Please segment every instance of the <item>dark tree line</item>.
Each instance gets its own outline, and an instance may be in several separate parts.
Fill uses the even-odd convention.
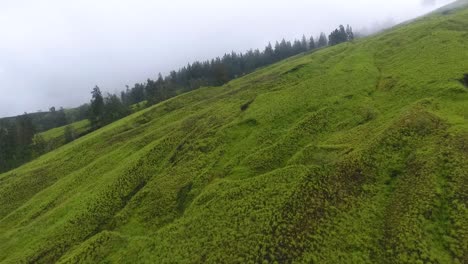
[[[14,118],[0,119],[0,173],[16,167],[47,151],[45,141],[34,133],[44,131],[88,118],[91,122],[93,130],[119,119],[131,113],[132,106],[138,103],[149,106],[168,99],[178,94],[196,89],[203,86],[218,86],[226,83],[233,79],[252,72],[258,68],[266,66],[292,56],[324,47],[328,45],[334,45],[355,39],[351,27],[344,28],[342,25],[332,32],[327,39],[325,33],[321,33],[317,39],[303,37],[299,40],[290,41],[282,40],[273,45],[269,43],[263,50],[251,49],[244,53],[231,52],[220,57],[205,61],[196,61],[176,71],[172,71],[164,78],[160,73],[156,80],[149,79],[144,83],[138,83],[131,87],[127,86],[125,91],[122,91],[120,95],[112,94],[103,95],[98,86],[91,91],[92,98],[89,104],[85,104],[77,108],[67,110],[51,107],[48,112],[25,114]],[[65,142],[69,142],[78,137],[71,126],[66,126],[64,133]]]
[[[266,66],[291,56],[310,50],[310,42],[304,37],[300,40],[296,40],[292,42],[283,39],[281,42],[276,42],[274,46],[268,44],[263,51],[257,50],[250,50],[244,53],[239,53],[233,52],[225,54],[224,56],[205,61],[196,61],[176,71],[171,71],[170,74],[164,77],[160,73],[156,80],[149,79],[144,83],[137,83],[131,88],[127,87],[127,90],[122,92],[120,97],[124,104],[129,105],[145,101],[150,105],[163,101],[180,93],[190,91],[203,86],[217,86],[222,85],[233,79],[249,73],[260,67]],[[315,41],[313,47],[316,48]]]
[[[313,37],[307,38],[304,35],[300,40],[288,41],[285,40],[277,41],[273,46],[270,42],[263,50],[256,49],[252,49],[244,53],[239,53],[233,52],[225,54],[224,56],[205,61],[196,61],[183,67],[176,71],[171,71],[170,74],[164,77],[160,73],[156,80],[149,79],[144,83],[137,83],[131,89],[128,85],[126,90],[121,92],[120,96],[120,100],[124,106],[128,106],[145,101],[150,105],[166,100],[178,94],[196,89],[203,86],[218,86],[226,83],[233,79],[252,72],[256,69],[279,61],[294,55],[324,47],[328,45],[335,45],[346,41],[350,41],[354,39],[352,28],[348,26],[346,30],[341,26],[331,33],[328,39],[323,31],[316,41]],[[342,36],[342,29],[344,30],[346,37]]]

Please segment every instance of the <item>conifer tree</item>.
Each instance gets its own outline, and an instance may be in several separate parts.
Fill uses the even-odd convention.
[[[325,33],[322,32],[320,35],[317,46],[319,47],[317,48],[321,48],[324,47],[328,45],[328,41],[326,36]]]
[[[292,52],[293,54],[297,54],[303,51],[302,48],[302,46],[301,41],[297,40],[295,40],[292,48]]]
[[[305,35],[303,35],[301,41],[301,51],[304,52],[308,50],[309,48],[309,46],[306,39]]]
[[[314,39],[313,36],[311,36],[309,42],[309,47],[308,45],[309,50],[314,50],[316,48],[316,44]]]
[[[348,30],[343,27],[345,26],[341,25],[336,29],[329,35],[329,45],[336,45],[345,42],[349,40],[350,36],[349,34],[352,34],[352,30],[351,30],[348,25]]]
[[[94,130],[102,125],[103,112],[104,108],[104,100],[101,93],[100,88],[96,85],[91,93],[92,94],[92,98],[90,104],[90,114],[89,119]]]
[[[355,40],[354,39],[354,34],[352,28],[353,27],[351,27],[348,25],[347,24],[346,32],[348,40],[349,41]]]

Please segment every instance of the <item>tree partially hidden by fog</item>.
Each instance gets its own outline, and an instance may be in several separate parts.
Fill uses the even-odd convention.
[[[354,39],[354,34],[351,27],[348,24],[346,28],[342,25],[340,25],[339,28],[335,29],[329,36],[329,45],[336,45],[344,42],[351,41]]]

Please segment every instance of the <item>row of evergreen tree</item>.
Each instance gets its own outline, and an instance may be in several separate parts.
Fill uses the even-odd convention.
[[[149,79],[144,83],[137,83],[132,88],[128,87],[120,95],[112,94],[103,95],[98,86],[93,89],[91,102],[65,112],[63,108],[57,110],[52,106],[48,112],[26,114],[10,119],[0,119],[0,173],[16,167],[48,151],[46,144],[40,136],[35,136],[35,132],[40,132],[87,118],[91,121],[93,130],[119,119],[131,113],[136,104],[149,106],[168,99],[178,94],[196,89],[203,86],[217,86],[222,85],[235,78],[252,72],[258,68],[266,66],[292,56],[324,47],[328,45],[334,45],[355,39],[351,27],[340,26],[327,37],[325,33],[321,33],[317,39],[303,37],[299,40],[289,41],[284,40],[277,42],[273,45],[269,43],[263,50],[256,49],[241,53],[232,52],[211,60],[194,62],[176,71],[171,71],[169,75],[163,77],[161,73],[156,80]],[[76,136],[71,126],[67,126],[64,130],[64,137],[66,142],[73,140]]]
[[[149,79],[144,83],[137,83],[131,88],[127,87],[127,89],[121,93],[121,99],[125,105],[131,105],[142,101],[146,101],[151,105],[165,100],[179,93],[193,90],[203,86],[217,86],[222,85],[235,78],[252,72],[256,69],[279,61],[298,54],[326,46],[328,45],[328,40],[325,33],[321,33],[317,41],[312,37],[307,39],[304,35],[301,40],[289,41],[283,40],[276,42],[274,46],[270,43],[262,50],[256,49],[241,53],[232,52],[220,57],[205,61],[196,61],[183,67],[176,71],[171,71],[170,74],[164,77],[160,73],[156,80]]]
[[[217,86],[222,85],[237,77],[253,72],[255,69],[266,66],[292,56],[305,52],[353,40],[354,35],[351,27],[341,25],[327,37],[323,32],[316,38],[303,36],[300,40],[288,41],[284,39],[276,42],[274,46],[270,43],[261,51],[257,49],[241,53],[232,52],[211,60],[201,61],[196,61],[176,71],[172,71],[164,78],[160,72],[156,80],[149,79],[144,83],[136,83],[131,89],[128,85],[125,91],[121,92],[120,97],[110,94],[104,98],[98,86],[93,89],[89,116],[94,128],[107,124],[130,113],[129,106],[144,102],[149,106],[168,99],[178,94],[196,89],[203,86]]]

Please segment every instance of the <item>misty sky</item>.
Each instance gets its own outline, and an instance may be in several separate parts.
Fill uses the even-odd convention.
[[[51,106],[73,107],[89,101],[91,89],[97,84],[105,91],[114,92],[123,90],[126,84],[132,85],[136,82],[143,82],[148,78],[156,78],[158,72],[165,74],[170,70],[178,68],[192,61],[208,59],[232,51],[244,51],[251,48],[262,48],[270,41],[299,38],[304,34],[317,36],[321,31],[328,33],[340,24],[351,24],[356,31],[365,27],[371,29],[379,25],[401,22],[421,15],[452,1],[446,0],[328,0],[324,1],[302,0],[279,1],[275,0],[178,0],[160,1],[152,0],[0,0],[0,117],[47,109]]]

